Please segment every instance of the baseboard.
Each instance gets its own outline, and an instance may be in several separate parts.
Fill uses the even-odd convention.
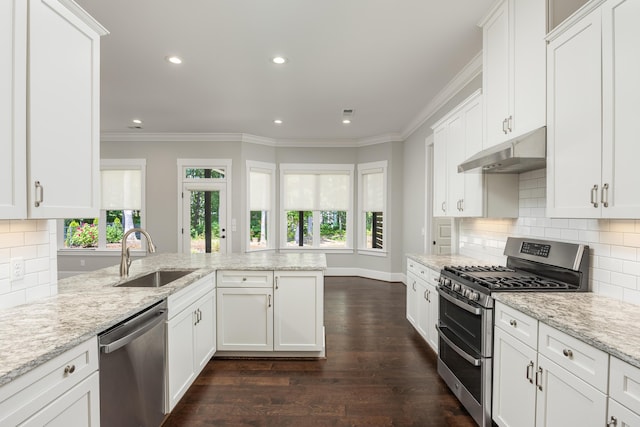
[[[402,273],[393,273],[374,270],[359,268],[328,268],[325,272],[325,276],[354,276],[390,282],[401,282],[406,283],[406,276]]]

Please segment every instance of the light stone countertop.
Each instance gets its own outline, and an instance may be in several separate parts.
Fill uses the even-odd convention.
[[[433,270],[440,271],[444,266],[475,265],[486,265],[490,263],[481,261],[477,259],[461,255],[451,254],[453,255],[432,255],[411,253],[406,255],[409,258]]]
[[[505,293],[496,292],[492,294],[495,299],[540,321],[587,343],[640,369],[640,306],[624,302],[592,293],[561,293],[519,292]]]
[[[0,386],[7,383],[129,317],[188,286],[203,277],[218,270],[326,270],[326,258],[324,254],[307,254],[291,253],[279,254],[262,252],[258,253],[221,255],[217,254],[163,254],[151,255],[133,262],[130,268],[129,279],[160,269],[194,269],[194,272],[160,288],[139,288],[113,287],[120,281],[118,265],[61,280],[58,283],[58,295],[8,309],[0,310]]]

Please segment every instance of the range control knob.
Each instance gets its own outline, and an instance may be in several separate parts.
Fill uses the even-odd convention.
[[[470,291],[469,294],[468,298],[472,300],[473,301],[478,301],[480,296],[478,292]]]
[[[444,281],[444,286],[447,287],[451,288],[451,279],[445,278]]]
[[[461,285],[458,283],[454,283],[452,286],[453,291],[458,292],[461,290]]]

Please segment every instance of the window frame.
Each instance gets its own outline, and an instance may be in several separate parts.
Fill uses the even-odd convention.
[[[280,227],[279,234],[279,242],[278,247],[281,252],[309,252],[354,253],[353,237],[354,233],[353,221],[354,197],[354,176],[355,164],[349,164],[281,163],[279,166],[279,193],[280,201],[278,209],[280,218],[279,223]],[[288,173],[301,173],[318,175],[325,174],[331,174],[332,172],[348,175],[349,179],[349,205],[346,214],[346,238],[344,247],[336,248],[324,247],[320,246],[320,236],[321,210],[315,210],[311,211],[313,215],[313,246],[287,246],[287,212],[284,206],[285,201],[284,176]]]
[[[358,253],[364,255],[383,256],[387,256],[388,252],[388,224],[390,223],[388,219],[388,160],[363,163],[357,165],[358,179],[358,208],[357,212],[358,220]],[[364,211],[365,197],[363,185],[364,185],[364,175],[377,172],[382,169],[383,179],[383,209],[382,211],[384,224],[382,230],[383,248],[367,248],[366,217],[366,212]]]
[[[98,217],[98,247],[94,248],[68,248],[64,247],[65,238],[64,233],[64,223],[67,218],[57,220],[57,250],[67,255],[71,255],[75,253],[85,255],[93,253],[103,255],[107,255],[111,254],[120,256],[121,248],[107,248],[106,243],[106,209],[101,208]],[[141,170],[141,195],[140,218],[140,227],[146,228],[146,159],[140,158],[138,159],[100,159],[100,171],[105,170]],[[143,256],[147,254],[147,245],[141,245],[141,249],[133,248],[129,249],[133,255]]]
[[[271,251],[275,250],[277,237],[275,230],[275,225],[277,222],[275,195],[276,191],[276,164],[272,163],[248,160],[246,162],[246,225],[244,229],[246,236],[244,240],[245,244],[245,252],[250,252]],[[251,223],[251,213],[250,202],[251,198],[250,175],[252,171],[258,171],[264,173],[269,173],[271,177],[270,180],[270,204],[271,208],[268,212],[267,217],[267,246],[263,248],[251,249],[251,235],[250,231]]]

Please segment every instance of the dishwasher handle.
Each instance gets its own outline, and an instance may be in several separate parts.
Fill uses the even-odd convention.
[[[155,317],[143,323],[133,331],[122,337],[110,343],[99,345],[100,352],[107,354],[115,351],[126,345],[155,327],[165,321],[165,316],[166,310],[160,310],[155,313]]]

